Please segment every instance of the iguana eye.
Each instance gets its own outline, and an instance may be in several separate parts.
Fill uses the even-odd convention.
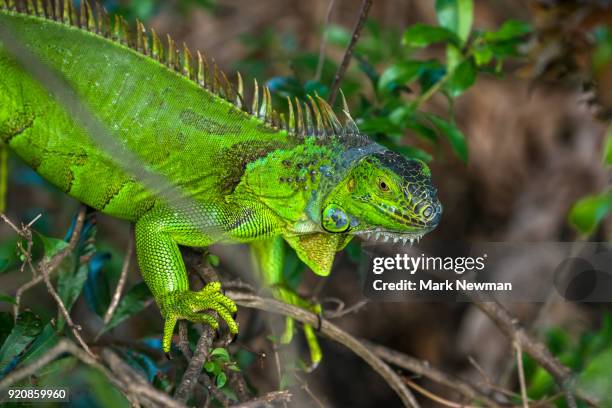
[[[380,179],[379,181],[378,179],[378,186],[380,190],[384,192],[388,192],[390,190],[389,186],[384,180]]]

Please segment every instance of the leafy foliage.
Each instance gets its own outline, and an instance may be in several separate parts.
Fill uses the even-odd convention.
[[[597,195],[593,195],[585,197],[576,202],[570,210],[568,218],[571,225],[582,234],[591,234],[595,231],[597,227],[608,215],[612,213],[612,192],[608,190]],[[612,165],[612,126],[610,126],[604,139],[603,152],[603,163],[606,167]]]
[[[576,341],[565,331],[559,328],[552,329],[547,335],[547,344],[550,349],[559,359],[563,363],[575,372],[579,373],[576,384],[581,392],[600,402],[601,406],[609,406],[612,402],[612,390],[610,386],[610,364],[612,364],[612,315],[606,314],[603,318],[600,330],[586,332]],[[528,385],[528,394],[530,398],[538,399],[553,395],[557,392],[555,382],[548,372],[541,368],[530,357],[524,357],[526,378]],[[566,407],[564,400],[558,400],[555,406]],[[589,406],[584,402],[579,401],[581,407]]]

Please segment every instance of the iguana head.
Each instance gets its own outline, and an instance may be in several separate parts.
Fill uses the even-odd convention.
[[[431,173],[426,163],[416,159],[408,159],[394,152],[386,150],[373,153],[361,158],[335,187],[323,203],[321,217],[322,228],[328,232],[337,233],[345,233],[395,242],[405,242],[416,240],[436,227],[441,217],[442,207],[437,197],[437,191],[432,184]]]

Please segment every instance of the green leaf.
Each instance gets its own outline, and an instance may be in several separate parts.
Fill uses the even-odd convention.
[[[108,324],[103,328],[102,333],[107,331],[115,327],[125,320],[144,309],[152,295],[144,282],[141,282],[130,289],[121,300],[116,310]]]
[[[15,298],[11,296],[3,294],[0,294],[0,302],[4,302],[14,304],[16,305],[17,303]]]
[[[444,27],[453,32],[461,39],[462,43],[466,42],[469,36],[473,19],[473,0],[436,0],[435,7],[439,24]]]
[[[12,330],[14,325],[14,320],[12,314],[5,312],[0,312],[0,344],[3,344],[5,340],[8,336]]]
[[[218,388],[222,388],[227,382],[227,377],[225,373],[221,372],[216,376],[216,385]]]
[[[51,348],[57,344],[59,340],[59,337],[56,332],[53,326],[49,323],[47,323],[42,330],[40,334],[36,338],[29,349],[24,355],[21,361],[21,364],[26,365],[33,361],[37,360],[39,358]]]
[[[0,273],[1,273],[6,269],[9,264],[9,260],[4,258],[0,258]]]
[[[441,42],[451,42],[455,44],[460,44],[461,42],[457,35],[452,31],[446,28],[437,26],[432,26],[420,23],[416,23],[410,27],[404,32],[403,39],[403,45],[410,47],[425,47],[431,44]]]
[[[88,269],[87,264],[77,266],[73,265],[69,268],[61,268],[59,273],[58,284],[58,293],[69,313],[81,293],[88,275]],[[65,321],[63,317],[58,320],[58,330],[62,330],[65,323]]]
[[[508,20],[502,24],[499,30],[485,33],[483,37],[485,41],[490,42],[508,41],[516,38],[521,37],[531,32],[532,30],[529,24],[525,22],[521,21],[513,20]]]
[[[40,318],[27,310],[19,315],[19,317],[9,336],[8,336],[0,349],[0,373],[10,364],[13,359],[23,351],[42,330],[42,324]]]
[[[463,54],[460,48],[452,44],[448,44],[446,48],[446,70],[449,72],[455,70],[458,65],[462,62],[463,58]]]
[[[422,65],[422,63],[418,61],[405,61],[392,65],[383,72],[378,81],[378,90],[382,92],[394,90],[397,86],[409,84],[418,78]]]
[[[326,36],[328,43],[341,47],[347,47],[350,42],[351,36],[350,32],[345,28],[335,24],[331,24],[327,29],[324,34]]]
[[[458,65],[450,78],[446,83],[445,87],[449,95],[454,98],[460,96],[461,94],[475,83],[477,71],[473,59],[469,58]]]
[[[218,256],[209,253],[208,255],[207,253],[207,260],[210,265],[214,267],[218,267],[220,263],[220,260]]]
[[[68,246],[68,243],[64,240],[46,236],[37,232],[36,234],[40,239],[43,245],[44,251],[44,255],[46,258],[50,258]]]
[[[608,129],[606,137],[604,144],[604,151],[603,158],[604,164],[608,165],[612,165],[612,127],[611,125]]]
[[[216,368],[216,364],[215,363],[211,361],[207,361],[204,365],[204,368],[206,372],[212,373],[214,372]]]
[[[479,46],[474,48],[473,53],[475,62],[478,67],[489,64],[493,58],[493,51],[490,46],[486,45],[482,45],[484,46]]]
[[[230,356],[228,352],[225,348],[215,348],[210,354],[210,358],[215,358],[221,361],[228,362],[230,361]]]
[[[433,114],[428,114],[427,117],[434,125],[448,140],[455,154],[466,164],[468,160],[468,148],[464,134],[460,131],[454,122],[450,122],[445,119]]]
[[[588,395],[593,397],[598,400],[601,406],[612,406],[612,391],[610,375],[610,368],[612,365],[612,348],[609,349],[599,354],[589,362],[578,378],[578,388]]]
[[[576,202],[570,211],[569,218],[570,223],[580,232],[584,234],[589,234],[593,232],[597,226],[612,210],[612,193],[605,193],[600,195],[586,197]]]

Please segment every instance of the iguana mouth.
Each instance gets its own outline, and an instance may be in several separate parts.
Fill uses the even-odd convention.
[[[425,229],[418,232],[405,232],[387,231],[380,228],[376,228],[374,229],[354,232],[356,233],[354,234],[368,241],[378,241],[387,242],[391,241],[395,244],[401,241],[404,246],[409,242],[412,246],[416,240],[417,244],[422,237],[431,229]]]

